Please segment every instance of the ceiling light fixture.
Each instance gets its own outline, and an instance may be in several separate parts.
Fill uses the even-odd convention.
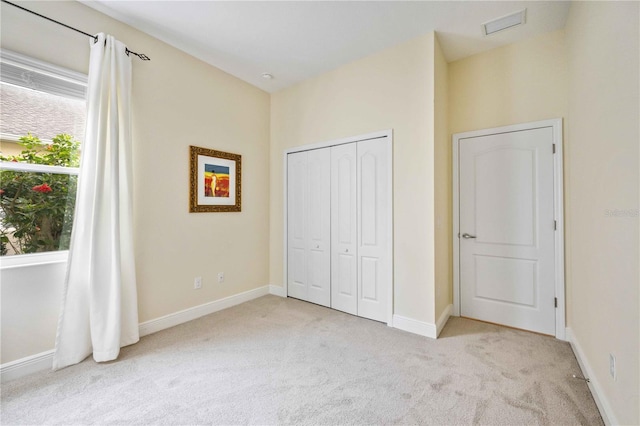
[[[271,80],[275,78],[274,77],[272,74],[268,73],[264,73],[263,72],[262,77],[267,80]]]
[[[483,33],[485,36],[493,34],[497,32],[505,30],[520,25],[524,24],[526,21],[526,9],[517,12],[494,20],[484,23],[481,25]]]

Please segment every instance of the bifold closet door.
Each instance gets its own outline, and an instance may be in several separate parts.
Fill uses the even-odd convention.
[[[356,143],[351,143],[331,147],[331,280],[331,307],[335,309],[355,315],[358,315],[357,281],[357,215],[356,192]]]
[[[386,139],[365,141],[335,146],[331,150],[331,307],[348,313],[383,322],[387,321],[387,302],[390,283],[388,276],[389,260],[387,218],[389,202],[388,191],[388,165]]]
[[[331,266],[330,255],[330,149],[320,149],[289,154],[287,163],[288,183],[288,231],[288,295],[297,298],[329,307],[331,302],[330,275]]]
[[[389,270],[391,262],[389,246],[388,212],[391,201],[389,197],[389,173],[387,147],[386,139],[374,139],[357,143],[357,179],[358,243],[357,263],[358,301],[358,316],[384,322],[388,320],[387,314],[388,292],[391,285],[389,281]]]

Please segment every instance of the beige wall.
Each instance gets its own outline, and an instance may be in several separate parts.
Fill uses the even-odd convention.
[[[112,34],[135,51],[151,56],[151,62],[133,61],[133,112],[136,251],[140,323],[152,319],[268,284],[269,234],[269,131],[270,99],[269,94],[77,2],[24,2],[26,7],[89,32],[100,31]],[[90,39],[2,3],[1,15],[1,47],[82,72],[87,72]],[[188,213],[188,148],[191,144],[242,155],[242,213]],[[53,319],[15,318],[9,323],[4,322],[5,303],[31,303],[55,306],[59,304],[60,279],[32,284],[48,290],[34,288],[26,302],[24,292],[10,290],[16,286],[5,285],[5,278],[13,275],[3,274],[2,297],[3,308],[2,363],[52,349],[56,326]],[[16,327],[14,335],[21,335],[20,326],[37,320],[44,330],[32,339],[10,340],[5,327]],[[203,289],[193,290],[194,276],[203,276]],[[225,272],[225,284],[217,284],[216,272]],[[52,300],[40,301],[53,294]]]
[[[469,57],[449,64],[449,116],[451,133],[456,133],[547,119],[566,117],[567,109],[566,90],[567,78],[564,36],[564,32],[559,30]]]
[[[453,275],[452,230],[452,157],[451,140],[449,129],[448,104],[449,100],[448,65],[436,37],[435,44],[435,89],[435,138],[434,155],[435,159],[434,170],[435,186],[434,190],[435,198],[435,316],[436,322],[448,306],[453,303],[453,279]]]
[[[622,424],[640,424],[639,399],[640,383],[639,228],[638,224],[639,192],[639,75],[639,2],[573,2],[566,27],[569,78],[568,87],[569,110],[568,133],[571,147],[570,164],[568,180],[571,187],[571,207],[566,214],[572,225],[572,231],[567,242],[571,244],[572,250],[567,266],[570,273],[572,290],[568,302],[571,307],[568,317],[569,325],[592,370],[592,383],[598,386],[616,418],[609,420]],[[609,377],[609,353],[616,355],[617,379]],[[621,215],[607,215],[607,211],[622,211]]]
[[[394,141],[394,314],[430,323],[434,323],[434,164],[433,160],[434,80],[434,33],[424,36],[357,61],[272,95],[271,110],[271,201],[270,206],[271,236],[270,284],[283,286],[283,152],[286,148],[393,128]]]

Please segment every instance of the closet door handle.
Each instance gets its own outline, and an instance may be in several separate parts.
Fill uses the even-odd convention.
[[[465,239],[473,239],[477,237],[472,235],[471,235],[467,233],[465,233],[461,236]]]
[[[346,249],[345,252],[348,253],[349,251],[349,249]]]

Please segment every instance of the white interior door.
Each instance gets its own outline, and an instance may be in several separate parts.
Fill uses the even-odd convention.
[[[326,306],[330,306],[330,196],[330,149],[323,149],[289,154],[287,163],[288,217],[288,257],[287,270],[289,296]]]
[[[335,309],[355,315],[358,313],[357,285],[357,242],[356,165],[356,143],[351,143],[331,147],[331,244],[332,248],[331,261],[332,265],[331,274],[331,307]]]
[[[553,132],[551,126],[534,129],[461,139],[459,143],[460,312],[463,316],[553,335],[555,331],[555,251]]]
[[[331,180],[330,182],[331,150],[326,148],[307,151],[307,204],[306,209],[307,213],[308,257],[307,267],[308,271],[308,301],[329,307],[331,303],[331,263],[330,252],[331,248],[330,219],[331,203],[330,190]]]
[[[389,283],[387,271],[390,261],[388,251],[388,223],[387,219],[389,198],[388,192],[388,163],[385,139],[374,139],[357,143],[357,200],[358,222],[358,271],[357,275],[358,283],[358,315],[363,317],[380,321],[387,321],[387,304]]]
[[[287,165],[287,213],[288,217],[287,222],[287,289],[289,296],[304,300],[308,300],[307,261],[307,244],[306,207],[308,203],[306,199],[307,191],[307,151],[288,154]]]

